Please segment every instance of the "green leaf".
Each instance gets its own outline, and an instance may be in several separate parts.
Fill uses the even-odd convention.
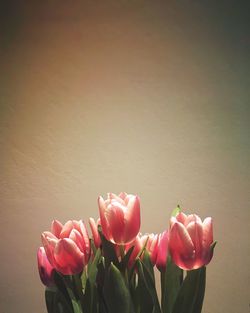
[[[98,308],[97,297],[97,290],[96,279],[98,270],[97,267],[100,261],[101,256],[101,252],[100,249],[98,249],[92,262],[88,264],[88,270],[87,272],[88,276],[86,281],[84,297],[84,307],[86,310],[86,312],[92,313],[96,313]]]
[[[82,287],[81,282],[81,278],[79,274],[75,275],[63,275],[63,279],[66,287],[67,287],[67,291],[71,300],[71,301],[73,308],[73,312],[76,313],[82,313],[83,297]]]
[[[133,272],[132,276],[131,274],[131,279],[129,281],[129,288],[133,304],[134,304],[134,308],[136,313],[137,313],[141,312],[138,310],[140,309],[139,304],[138,284],[137,280],[137,276],[136,272]]]
[[[54,309],[54,301],[56,293],[56,290],[53,290],[49,288],[46,288],[45,291],[45,298],[47,310],[48,313],[53,313]]]
[[[90,245],[92,252],[93,250],[93,252],[95,256],[96,252],[97,249],[94,243],[94,241],[91,237],[89,240],[90,240]]]
[[[98,313],[108,313],[108,310],[106,304],[104,300],[104,297],[98,293]],[[88,313],[87,311],[86,313]]]
[[[147,268],[147,270],[149,273],[151,277],[151,280],[155,283],[154,271],[153,264],[152,264],[150,256],[146,248],[143,255],[143,259],[142,261],[143,265]]]
[[[196,293],[196,298],[193,307],[193,313],[199,313],[202,311],[202,307],[205,293],[206,277],[206,267],[203,267],[200,271],[199,284],[197,288],[198,288],[197,295]]]
[[[98,308],[97,297],[97,287],[92,285],[91,284],[89,280],[87,280],[86,285],[84,297],[84,308],[86,312],[91,313],[97,313]]]
[[[98,286],[100,286],[102,288],[104,284],[105,274],[105,260],[103,256],[101,256],[100,260],[97,266],[97,276],[96,278]]]
[[[97,281],[97,288],[98,306],[98,313],[108,313],[108,309],[104,298],[104,289],[105,271],[105,261],[103,256],[101,256],[100,261],[97,267],[98,271],[97,272],[96,283]],[[87,311],[86,313],[88,313]]]
[[[72,302],[74,310],[74,313],[83,313],[82,308],[80,304],[77,300],[72,298]]]
[[[166,263],[166,269],[165,271],[161,271],[161,304],[162,312],[165,313],[171,313],[176,299],[181,286],[181,285],[183,278],[183,270],[176,266],[172,261],[170,256],[168,256]]]
[[[127,252],[121,261],[119,265],[119,268],[124,271],[127,268],[130,257],[134,249],[134,246],[132,246]]]
[[[62,298],[64,299],[63,304],[64,302],[64,306],[66,306],[68,310],[68,312],[73,312],[73,308],[72,304],[71,299],[68,292],[67,287],[65,284],[64,278],[65,276],[55,271],[54,272],[53,277],[55,284],[57,288],[60,293],[60,297],[62,300]]]
[[[84,290],[86,285],[87,279],[87,271],[85,268],[84,271],[82,273],[81,277],[81,281],[83,289]]]
[[[124,278],[118,268],[112,263],[111,264],[108,271],[105,277],[104,288],[104,295],[108,310],[109,313],[134,313],[132,301],[130,293],[126,285]]]
[[[181,287],[174,305],[172,313],[201,313],[204,296],[205,291],[206,275],[206,268],[202,266],[202,268],[195,270],[188,271],[185,279]]]
[[[101,255],[101,251],[99,248],[96,252],[95,256],[92,262],[88,264],[88,272],[87,270],[88,276],[89,281],[90,279],[91,284],[94,284],[96,280],[97,272],[97,267],[100,261]]]
[[[82,306],[83,302],[83,290],[81,276],[82,275],[76,274],[72,276],[73,288],[74,294],[76,298],[81,304]]]
[[[111,263],[115,264],[117,267],[119,263],[119,261],[117,257],[115,249],[115,245],[111,242],[106,239],[102,232],[101,226],[99,224],[98,226],[98,230],[101,240],[102,244],[103,254],[105,258],[105,267],[108,268]]]
[[[153,298],[151,294],[144,275],[143,266],[140,260],[138,259],[136,265],[137,263],[138,275],[138,285],[136,289],[136,294],[135,296],[138,300],[138,304],[139,310],[136,312],[145,313],[152,313],[154,308],[154,302]]]
[[[180,205],[176,205],[178,206],[172,211],[171,216],[171,217],[175,217],[181,212],[181,208]]]
[[[56,288],[46,288],[45,293],[46,306],[47,308],[48,313],[73,313],[73,308],[70,307],[67,302],[62,293],[55,287]]]
[[[212,252],[212,254],[217,243],[217,241],[215,241],[211,244],[210,248]]]
[[[155,282],[154,272],[152,263],[150,262],[152,268],[147,267],[143,261],[142,264],[144,275],[146,285],[148,289],[153,300],[154,306],[154,312],[161,312],[160,306],[156,289]],[[152,274],[153,271],[153,276]]]

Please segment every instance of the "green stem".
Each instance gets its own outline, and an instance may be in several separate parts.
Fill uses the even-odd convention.
[[[162,313],[167,313],[165,309],[166,294],[165,281],[165,276],[166,272],[165,271],[161,271],[160,275],[161,279],[161,305]]]
[[[123,259],[125,255],[125,249],[124,245],[120,245],[119,247],[120,249],[121,259]]]
[[[81,303],[81,299],[75,295],[74,289],[74,285],[73,276],[71,276],[65,277],[64,275],[64,280],[69,296],[71,300],[74,312],[75,313],[83,313],[83,311]]]

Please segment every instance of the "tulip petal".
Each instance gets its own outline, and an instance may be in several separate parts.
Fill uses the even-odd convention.
[[[83,241],[83,247],[85,252],[85,256],[88,258],[90,255],[90,250],[91,250],[89,237],[87,229],[83,221],[81,220],[79,221],[80,231],[82,235]]]
[[[73,225],[74,229],[75,229],[81,233],[81,227],[80,226],[81,220],[78,221],[76,220],[71,221],[73,222]]]
[[[110,209],[110,214],[109,223],[110,231],[112,234],[112,239],[111,241],[118,244],[122,244],[126,242],[127,242],[125,237],[124,239],[124,229],[125,225],[124,214],[124,209],[123,209],[121,204],[117,202],[116,201],[116,205],[113,205],[112,203],[112,207]]]
[[[79,232],[78,230],[74,229],[73,229],[70,234],[69,239],[73,240],[82,252],[84,253],[84,245],[82,236]]]
[[[122,200],[126,200],[125,199],[127,195],[127,193],[123,192],[122,191],[119,195],[119,199],[120,197]]]
[[[152,264],[155,265],[156,259],[157,258],[158,246],[159,235],[157,234],[158,235],[151,234],[150,236],[149,234],[149,239],[146,247],[149,253],[151,260]]]
[[[126,198],[125,196],[124,200],[126,207],[132,198],[133,200],[135,196],[130,194],[126,194]]]
[[[44,247],[40,247],[37,252],[37,259],[38,267],[40,278],[43,284],[48,287],[52,286],[54,283],[53,277],[53,273],[54,269],[48,260]]]
[[[213,242],[213,228],[212,219],[211,217],[207,217],[203,222],[203,254],[204,264],[208,264],[210,261],[213,255],[213,250],[211,249],[211,245]]]
[[[61,240],[63,238],[69,237],[69,236],[71,232],[74,227],[74,225],[72,220],[70,220],[66,222],[63,227],[61,231],[60,236]]]
[[[187,215],[185,213],[181,212],[176,216],[176,220],[181,223],[184,224],[185,224],[185,223],[187,219]]]
[[[175,216],[171,216],[170,221],[170,228],[177,222],[178,222]]]
[[[41,237],[42,243],[44,247],[47,257],[51,265],[54,267],[55,262],[54,257],[54,250],[58,240],[53,234],[47,231],[46,231],[42,233]]]
[[[203,252],[202,244],[203,232],[202,223],[199,222],[199,219],[198,221],[194,221],[190,222],[186,228],[191,238],[194,245],[195,255],[194,267],[192,268],[198,268],[204,265],[202,259],[202,250]]]
[[[98,204],[100,216],[100,220],[102,228],[102,231],[107,240],[111,240],[112,238],[110,233],[109,224],[106,216],[107,212],[106,205],[103,198],[100,195],[98,199]]]
[[[169,238],[168,231],[165,231],[161,234],[160,235],[158,245],[158,250],[156,262],[156,265],[159,270],[164,270],[166,269],[166,265],[168,254],[168,240]]]
[[[141,251],[143,247],[142,241],[141,240],[139,236],[137,236],[134,241],[133,241],[130,243],[125,245],[125,249],[126,253],[131,247],[135,247],[134,248],[131,254],[129,259],[128,266],[131,267],[134,263],[136,259]]]
[[[59,239],[52,233],[48,231],[44,231],[42,234],[42,236],[45,236],[43,237],[57,240]]]
[[[195,214],[192,214],[188,215],[184,224],[187,228],[187,225],[192,222],[197,222],[202,223],[202,222],[199,216]]]
[[[203,222],[203,246],[206,247],[210,247],[210,246],[213,242],[213,228],[212,219],[211,217],[207,217]]]
[[[124,217],[125,221],[125,236],[124,238],[127,243],[132,241],[137,235],[139,233],[141,220],[140,219],[140,200],[138,196],[134,196],[132,197],[131,197],[128,203],[127,208],[125,211]]]
[[[52,221],[51,230],[52,234],[54,234],[58,239],[60,236],[61,231],[63,227],[63,226],[60,221],[56,220],[54,220]]]
[[[117,201],[123,205],[125,204],[123,199],[115,194],[113,193],[108,193],[108,200],[109,198],[112,202],[112,200],[116,200]]]
[[[176,222],[171,228],[169,236],[169,248],[172,258],[176,265],[183,269],[188,269],[192,268],[194,260],[194,246],[191,239],[189,234],[183,224]]]
[[[55,248],[55,260],[57,264],[57,267],[60,272],[65,275],[70,275],[78,273],[82,271],[84,264],[84,256],[82,252],[80,250],[75,243],[75,242],[68,238],[64,238],[64,239],[59,240]]]
[[[85,245],[88,243],[89,243],[89,237],[87,229],[84,222],[81,219],[79,222],[79,231],[84,239]]]

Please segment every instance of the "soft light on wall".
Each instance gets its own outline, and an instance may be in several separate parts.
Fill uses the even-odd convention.
[[[213,262],[209,268],[209,276],[204,313],[215,312],[242,313],[248,311],[248,294],[249,280],[247,276],[250,257],[246,248],[249,244],[249,197],[246,193],[249,189],[249,106],[247,101],[249,80],[246,69],[249,46],[245,36],[247,20],[243,9],[209,4],[182,4],[137,1],[132,4],[127,1],[102,3],[70,3],[56,1],[46,5],[42,4],[16,9],[13,20],[6,20],[2,62],[1,137],[1,247],[2,263],[0,312],[45,312],[44,299],[36,268],[36,250],[40,243],[40,232],[47,228],[53,218],[64,220],[73,217],[86,219],[90,216],[97,216],[97,196],[109,191],[118,192],[122,190],[139,194],[142,202],[143,231],[161,232],[165,227],[171,210],[178,202],[190,210],[194,209],[202,216],[212,215],[215,222],[215,235],[219,242]]]

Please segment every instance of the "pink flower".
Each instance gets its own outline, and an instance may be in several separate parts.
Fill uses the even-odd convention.
[[[169,238],[168,231],[165,231],[159,235],[158,249],[156,263],[157,268],[161,271],[165,271],[166,269],[166,265],[168,254],[168,240]]]
[[[132,252],[130,258],[129,257],[128,267],[131,268],[135,261],[141,251],[143,247],[143,242],[142,244],[141,238],[138,234],[137,237],[130,243],[125,245],[125,252],[127,253],[129,249],[133,246],[134,247]]]
[[[151,233],[152,234],[146,234],[141,237],[141,239],[142,243],[144,247],[145,242],[146,244],[146,248],[150,256],[151,261],[153,265],[155,265],[157,256],[158,248],[158,244],[159,236],[160,235]]]
[[[112,193],[108,193],[108,197],[106,201],[101,197],[98,198],[98,202],[100,215],[101,224],[103,233],[107,240],[117,244],[125,244],[130,242],[134,240],[138,233],[140,228],[140,201],[138,196],[130,195],[125,194],[127,193],[120,193],[119,196]]]
[[[94,242],[96,248],[99,248],[101,244],[101,240],[100,236],[98,232],[98,225],[100,225],[100,218],[99,218],[96,223],[95,220],[93,218],[89,218],[89,222],[93,238]]]
[[[140,253],[144,246],[147,250],[150,256],[151,261],[154,266],[156,261],[157,256],[158,236],[159,235],[151,234],[146,234],[144,235],[138,234],[134,241],[130,243],[125,245],[125,249],[126,253],[133,245],[134,247],[133,251],[131,254],[128,265],[131,267]],[[143,254],[142,253],[141,258],[143,258]]]
[[[176,265],[185,270],[190,270],[199,268],[209,263],[213,255],[213,249],[210,248],[213,242],[213,234],[212,219],[208,216],[202,223],[201,218],[194,214],[188,216],[183,213],[179,213],[176,217],[172,217],[170,221],[171,226],[169,236],[169,248],[172,258]]]
[[[63,225],[58,221],[54,220],[52,223],[51,232],[47,231],[42,233],[42,241],[46,254],[51,265],[59,272],[65,275],[70,275],[78,273],[82,271],[84,266],[88,263],[89,258],[90,254],[90,246],[88,234],[85,226],[82,220],[79,221],[71,220],[67,222]]]
[[[53,275],[54,269],[51,265],[47,258],[45,251],[43,247],[40,247],[37,252],[37,257],[38,267],[40,278],[42,282],[45,286],[49,287],[54,285]]]

